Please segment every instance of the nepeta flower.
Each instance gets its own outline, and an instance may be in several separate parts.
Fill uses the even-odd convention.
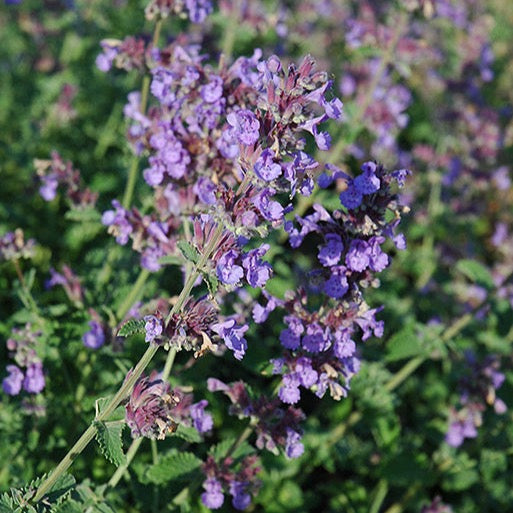
[[[235,264],[235,261],[239,259],[239,254],[234,250],[230,250],[221,256],[217,263],[217,277],[224,283],[230,285],[238,284],[243,276],[244,274],[243,268],[239,265]]]
[[[150,343],[155,341],[155,339],[158,339],[162,333],[163,329],[162,323],[160,319],[153,315],[148,315],[144,317],[145,325],[145,341]]]
[[[203,484],[205,491],[201,496],[201,500],[205,506],[211,509],[217,509],[221,507],[224,501],[224,497],[222,489],[222,485],[217,479],[213,478],[208,478]]]
[[[43,368],[41,362],[35,362],[30,364],[27,368],[23,382],[23,389],[29,393],[36,394],[40,392],[44,389],[45,385],[45,380],[43,372]]]
[[[23,372],[15,365],[9,365],[5,368],[9,374],[2,382],[2,386],[3,390],[6,394],[14,396],[19,394],[21,390],[24,378]]]
[[[215,324],[210,328],[224,340],[226,346],[231,350],[232,350],[236,359],[241,360],[243,357],[247,348],[247,342],[243,335],[250,328],[246,325],[238,326],[234,318],[229,318],[223,322]]]
[[[250,146],[256,143],[259,137],[260,123],[253,113],[253,112],[247,109],[240,109],[240,110],[229,113],[227,117],[227,122],[232,128],[232,132],[237,138],[240,143],[244,145]]]
[[[298,458],[303,454],[304,450],[304,445],[300,442],[301,438],[300,434],[293,430],[289,428],[287,430],[287,436],[285,450],[287,457],[292,458]]]
[[[233,507],[239,510],[244,510],[250,505],[251,501],[251,495],[247,491],[249,483],[237,481],[232,481],[229,486],[229,491],[232,496],[232,503]]]
[[[266,148],[262,153],[256,162],[254,168],[255,174],[260,178],[265,181],[269,182],[274,180],[278,178],[282,173],[282,169],[280,165],[275,162],[272,151]]]
[[[203,400],[190,406],[190,416],[192,420],[193,425],[199,433],[205,433],[211,430],[213,426],[213,420],[210,414],[205,412],[205,409],[208,405],[208,401]]]
[[[102,326],[99,322],[93,320],[89,322],[90,330],[83,335],[83,342],[84,346],[93,349],[98,349],[104,345],[105,341],[105,335]]]
[[[173,419],[173,410],[179,403],[178,397],[171,391],[169,383],[163,381],[158,377],[158,373],[154,372],[148,377],[142,376],[136,383],[129,398],[126,408],[125,419],[127,424],[131,430],[132,437],[137,438],[141,436],[150,438],[165,439],[166,433],[176,428],[176,424]]]

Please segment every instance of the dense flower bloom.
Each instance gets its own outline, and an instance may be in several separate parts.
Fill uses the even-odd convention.
[[[176,394],[171,391],[169,383],[163,381],[159,378],[157,373],[153,372],[150,377],[144,376],[137,381],[133,389],[126,406],[125,420],[130,429],[133,438],[137,438],[142,436],[150,438],[164,439],[167,432],[176,429],[176,424],[173,419],[173,409],[179,404],[179,400]]]

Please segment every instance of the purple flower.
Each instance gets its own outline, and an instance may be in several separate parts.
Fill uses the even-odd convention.
[[[251,501],[251,495],[247,492],[248,484],[247,482],[236,481],[232,481],[229,486],[229,491],[232,496],[232,504],[235,509],[242,510],[246,509],[250,505]]]
[[[99,70],[103,72],[108,72],[111,68],[113,62],[120,50],[116,47],[111,45],[105,41],[101,41],[102,52],[96,57],[96,65]]]
[[[465,438],[473,438],[477,437],[477,432],[472,415],[463,420],[459,420],[450,424],[448,431],[446,435],[445,440],[450,446],[455,447],[459,447],[463,442]]]
[[[210,82],[202,87],[200,93],[203,100],[208,103],[214,103],[218,101],[222,97],[223,91],[223,80],[218,76],[213,76]]]
[[[162,322],[156,316],[152,315],[148,315],[144,317],[145,325],[145,342],[152,342],[162,334],[163,329]]]
[[[42,198],[46,201],[52,201],[56,197],[56,193],[58,185],[58,181],[57,176],[53,174],[49,174],[41,177],[42,184],[40,188],[39,187],[39,192]]]
[[[362,272],[369,266],[371,249],[367,241],[359,239],[355,239],[351,241],[350,246],[347,252],[345,259],[346,266],[351,270],[357,272]]]
[[[212,205],[216,203],[216,191],[217,187],[209,178],[201,176],[198,180],[194,186],[194,191],[202,202],[208,205]]]
[[[189,19],[194,23],[202,23],[206,18],[213,10],[212,3],[210,0],[186,0],[186,6],[189,13]]]
[[[331,269],[332,273],[330,277],[324,284],[324,292],[329,296],[335,299],[340,299],[345,295],[349,288],[348,282],[345,274],[346,268],[343,266],[336,266]]]
[[[371,194],[379,190],[380,186],[380,181],[375,174],[377,166],[374,162],[367,162],[362,165],[363,173],[354,179],[353,184],[355,188],[360,194],[364,195]]]
[[[274,189],[270,188],[265,188],[261,193],[254,198],[253,202],[262,215],[266,220],[273,221],[282,221],[284,213],[284,209],[279,202],[270,199],[275,193]]]
[[[369,257],[369,266],[373,271],[380,272],[385,269],[388,265],[389,261],[388,255],[382,251],[380,245],[385,239],[382,237],[374,237],[369,240],[369,246],[370,250]]]
[[[302,344],[303,348],[312,353],[317,353],[326,350],[329,343],[329,340],[326,334],[321,327],[317,322],[313,322],[306,327],[306,333],[302,340]]]
[[[353,356],[356,350],[355,342],[351,338],[351,332],[347,329],[340,329],[335,332],[334,337],[335,340],[334,345],[334,353],[337,358],[342,359],[348,358]]]
[[[339,262],[343,249],[343,245],[340,236],[334,233],[328,233],[325,237],[325,244],[321,246],[319,251],[318,258],[322,265],[328,267],[334,266]]]
[[[260,259],[268,250],[270,246],[264,243],[261,247],[250,251],[243,256],[242,263],[243,268],[246,269],[246,278],[249,284],[253,287],[263,287],[271,276],[272,268],[268,262],[264,262]]]
[[[23,372],[15,365],[9,365],[5,368],[9,374],[2,382],[2,387],[4,392],[9,395],[14,396],[19,394],[21,390],[24,377]]]
[[[247,342],[243,336],[245,332],[250,328],[246,325],[238,326],[233,318],[230,318],[223,322],[212,325],[211,329],[223,339],[227,347],[234,352],[234,357],[240,361],[243,357],[247,348]]]
[[[278,395],[282,402],[289,404],[293,404],[297,403],[300,399],[299,381],[298,382],[287,375],[283,375],[283,386],[278,390]]]
[[[28,366],[23,383],[23,389],[29,393],[36,394],[40,392],[44,389],[45,385],[45,380],[43,372],[43,368],[41,362],[34,362]]]
[[[224,501],[224,496],[222,490],[222,485],[217,479],[213,478],[208,478],[203,484],[205,491],[201,496],[201,500],[206,507],[212,509],[217,509],[221,507]]]
[[[344,206],[349,210],[357,209],[361,204],[362,200],[362,193],[354,186],[352,182],[348,184],[347,189],[340,193],[339,197],[342,204]]]
[[[268,182],[269,182],[277,178],[282,174],[282,170],[280,165],[274,162],[273,158],[273,154],[271,150],[267,149],[262,152],[262,153],[255,164],[254,169],[256,175],[260,178]]]
[[[241,109],[235,112],[231,112],[226,118],[228,123],[232,128],[232,131],[235,135],[240,143],[247,146],[252,146],[257,142],[259,135],[260,123],[253,113],[247,109]]]
[[[288,458],[297,458],[301,456],[304,451],[304,447],[300,440],[301,440],[300,434],[293,430],[287,427],[287,435],[285,448],[285,452]]]
[[[239,258],[240,256],[238,252],[234,250],[229,250],[228,252],[224,253],[218,261],[216,269],[218,278],[224,283],[230,285],[239,283],[244,274],[243,268],[235,263]]]
[[[91,349],[97,349],[103,346],[105,341],[105,335],[102,327],[100,323],[93,320],[89,322],[90,330],[84,334],[82,338],[84,346]]]
[[[191,405],[190,410],[190,415],[193,422],[193,426],[196,428],[199,433],[203,433],[207,432],[211,430],[213,426],[213,421],[212,417],[209,413],[205,413],[205,409],[208,404],[208,400],[203,400],[199,402]]]
[[[308,388],[312,387],[318,380],[318,373],[312,367],[312,363],[310,358],[304,357],[300,357],[297,361],[294,369],[298,380],[303,387]]]

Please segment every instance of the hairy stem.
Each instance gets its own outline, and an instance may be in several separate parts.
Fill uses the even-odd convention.
[[[130,375],[126,379],[118,391],[105,408],[98,416],[95,420],[101,422],[107,419],[131,391],[135,383],[152,359],[158,350],[158,346],[154,345],[150,345],[145,352]],[[93,438],[96,430],[95,425],[91,424],[88,428],[50,475],[42,484],[37,491],[33,499],[35,503],[42,498],[47,491],[49,491],[62,474],[70,467],[73,461],[84,449]],[[209,257],[220,241],[224,228],[222,224],[219,224],[209,242],[199,261],[188,277],[182,290],[165,323],[168,324],[173,315],[182,309],[193,287],[196,280]]]
[[[116,316],[118,320],[122,320],[133,305],[140,297],[142,293],[145,283],[150,273],[147,269],[142,269],[135,283],[132,287],[129,293],[125,298],[121,305],[118,308],[116,312]]]

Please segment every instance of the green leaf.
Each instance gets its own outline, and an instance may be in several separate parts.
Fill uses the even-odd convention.
[[[184,262],[175,255],[165,255],[158,260],[161,265],[179,265],[183,263]]]
[[[64,217],[69,220],[79,222],[101,222],[101,215],[96,209],[89,207],[91,208],[79,208],[81,209],[74,208],[66,212]]]
[[[148,469],[146,476],[150,482],[157,484],[162,484],[178,478],[182,478],[200,467],[202,461],[192,453],[188,452],[181,452],[173,451],[173,452],[161,458],[159,462]]]
[[[64,502],[51,511],[57,513],[82,513],[83,511],[82,505],[78,502],[72,499],[69,499]]]
[[[216,276],[217,275],[204,273],[203,275],[204,277],[209,291],[212,296],[215,296],[218,290],[219,282]]]
[[[488,269],[484,265],[479,262],[475,260],[469,259],[464,259],[458,261],[456,265],[456,269],[463,274],[470,280],[477,283],[481,284],[488,288],[493,288],[494,282],[492,277]]]
[[[198,443],[202,441],[202,438],[198,431],[195,428],[186,426],[179,424],[177,429],[172,436],[176,436],[185,440],[190,443]]]
[[[214,458],[217,462],[218,461],[225,458],[228,452],[236,441],[236,438],[229,438],[217,444],[210,449],[209,452]],[[252,446],[246,442],[245,442],[240,445],[232,452],[231,456],[234,458],[238,458],[246,456],[255,452]]]
[[[185,241],[179,241],[177,244],[179,248],[186,260],[190,261],[196,264],[199,260],[200,256],[198,252],[189,242]]]
[[[110,461],[118,467],[126,461],[125,455],[123,452],[121,435],[124,427],[124,423],[109,424],[102,422],[95,422],[96,432],[96,439],[104,456]]]
[[[421,355],[425,354],[426,350],[416,332],[414,325],[410,325],[405,327],[390,337],[387,343],[387,352],[386,361],[394,361]]]
[[[127,337],[131,336],[135,334],[140,334],[145,333],[145,323],[144,319],[130,319],[121,327],[117,334],[117,336],[123,337]]]
[[[100,398],[95,401],[95,411],[97,416],[101,414],[105,410],[107,406],[110,402],[113,396],[104,397]],[[124,406],[120,405],[113,411],[111,415],[109,415],[108,420],[115,421],[124,419],[125,415],[125,410]]]

